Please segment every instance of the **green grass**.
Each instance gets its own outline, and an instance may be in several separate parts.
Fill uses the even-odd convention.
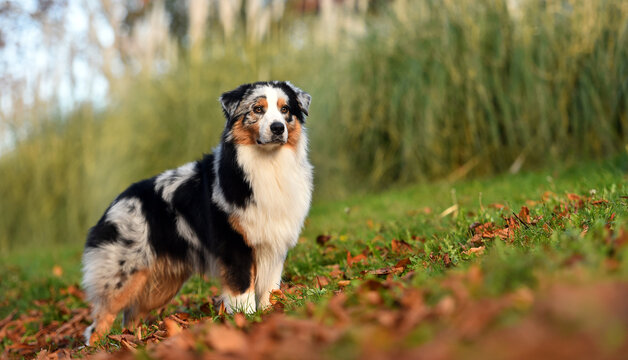
[[[392,238],[401,240],[424,250],[411,256],[413,267],[422,274],[416,278],[427,282],[447,270],[437,262],[423,270],[423,261],[429,261],[429,254],[440,255],[447,252],[455,267],[465,267],[473,257],[461,253],[470,240],[469,226],[475,222],[493,221],[499,223],[530,200],[539,201],[548,190],[557,197],[531,208],[531,216],[541,215],[553,231],[551,236],[539,226],[521,230],[512,244],[502,245],[498,240],[483,260],[485,266],[495,269],[495,277],[487,279],[487,291],[501,293],[519,285],[533,282],[535,272],[553,269],[575,253],[587,254],[583,261],[595,270],[610,249],[602,243],[605,234],[604,226],[615,212],[614,228],[625,226],[628,219],[626,200],[618,196],[628,195],[627,181],[628,157],[622,156],[600,163],[590,162],[574,167],[454,183],[443,183],[405,187],[378,194],[360,196],[338,201],[321,201],[313,205],[299,244],[289,254],[284,274],[285,281],[311,284],[316,275],[328,276],[331,266],[336,264],[345,269],[347,250],[354,256],[368,248],[369,256],[368,265],[358,264],[347,270],[347,275],[359,277],[359,271],[394,265],[400,257],[381,255],[381,249],[389,249]],[[82,242],[50,247],[26,247],[0,256],[0,319],[15,309],[21,314],[32,308],[34,300],[60,297],[60,289],[80,282],[80,261]],[[568,221],[550,220],[555,206],[569,193],[587,195],[595,189],[594,199],[602,198],[612,201],[608,206],[592,207],[571,217]],[[194,277],[181,291],[198,307],[206,301],[212,285]],[[331,235],[330,243],[335,249],[327,253],[316,242],[317,235]],[[457,213],[441,216],[442,212],[454,204],[459,206]],[[585,241],[577,236],[585,223],[589,228]],[[53,266],[60,266],[64,274],[60,277],[53,274]],[[495,203],[504,204],[508,210],[491,207]],[[320,295],[314,288],[310,293],[316,297]]]
[[[603,343],[619,344],[624,326],[619,322],[603,332],[593,331],[597,315],[584,311],[575,318],[544,320],[546,315],[538,315],[538,301],[543,302],[552,284],[568,287],[577,284],[605,284],[611,281],[628,282],[628,155],[623,155],[601,162],[586,162],[577,166],[451,183],[444,182],[403,187],[377,194],[366,194],[336,201],[319,201],[314,204],[299,243],[289,254],[283,274],[285,299],[280,300],[288,319],[301,319],[325,326],[337,326],[336,312],[329,310],[339,301],[346,317],[343,334],[324,350],[331,357],[360,357],[365,345],[372,343],[374,335],[367,330],[383,326],[376,342],[384,349],[400,346],[407,350],[428,344],[452,330],[449,315],[461,301],[474,310],[457,315],[457,320],[483,311],[483,301],[509,305],[490,316],[490,322],[481,322],[482,333],[498,335],[505,329],[515,329],[526,321],[537,321],[559,337],[562,321],[571,321],[572,325]],[[50,247],[26,247],[0,255],[0,319],[10,315],[14,318],[26,319],[20,337],[26,342],[43,329],[50,328],[52,332],[88,306],[67,290],[80,281],[80,258],[83,244],[73,243]],[[232,316],[222,317],[210,298],[219,294],[216,282],[195,276],[187,283],[161,316],[183,312],[193,319],[212,319],[208,324],[236,323]],[[402,331],[378,323],[377,316],[407,311],[404,301],[412,291],[418,292],[410,298],[421,300],[432,316]],[[80,356],[97,351],[94,347],[81,350],[79,332],[64,338],[64,344],[47,343],[49,350],[66,347]],[[502,230],[510,220],[512,235],[492,238],[480,229],[490,223]],[[449,348],[464,352],[469,346],[482,348],[480,337],[472,337],[462,342],[454,339]],[[144,337],[164,329],[154,319],[142,325]],[[108,351],[116,351],[122,344],[113,339],[104,339],[97,345]],[[260,312],[248,317],[248,326],[264,326],[266,315]],[[515,217],[523,206],[529,207],[530,222],[520,223]],[[606,320],[608,311],[595,302],[593,310]],[[0,341],[0,352],[15,343],[7,338]],[[353,257],[365,254],[365,260],[349,264],[347,254]],[[119,318],[112,330],[112,334],[123,334]],[[401,265],[401,271],[386,276],[386,270]],[[317,242],[318,235],[330,236],[324,246]],[[392,241],[400,241],[406,249],[394,249]],[[199,351],[210,351],[199,337]],[[484,246],[483,253],[469,253]],[[580,296],[572,301],[586,301],[586,297]]]

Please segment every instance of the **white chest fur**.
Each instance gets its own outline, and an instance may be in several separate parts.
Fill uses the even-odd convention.
[[[304,131],[296,149],[284,146],[278,149],[268,151],[260,148],[256,145],[240,145],[237,149],[237,158],[252,189],[253,196],[250,204],[243,209],[227,205],[221,195],[216,199],[217,189],[214,189],[214,198],[224,207],[228,207],[227,211],[238,218],[239,224],[245,232],[247,242],[251,245],[257,247],[271,248],[278,253],[283,253],[295,245],[310,206],[312,190],[312,167],[307,158],[307,138]]]

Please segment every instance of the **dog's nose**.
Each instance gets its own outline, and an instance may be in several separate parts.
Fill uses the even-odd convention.
[[[281,135],[284,131],[284,127],[283,123],[279,122],[273,122],[270,126],[271,132],[276,135]]]

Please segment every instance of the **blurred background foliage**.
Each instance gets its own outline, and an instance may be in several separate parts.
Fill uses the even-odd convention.
[[[216,145],[224,123],[217,99],[220,93],[245,82],[270,79],[289,80],[313,94],[308,122],[312,163],[316,169],[315,201],[410,183],[444,179],[448,181],[611,156],[625,149],[628,135],[628,2],[621,0],[580,1],[576,0],[345,0],[283,0],[85,1],[80,11],[64,1],[34,1],[32,9],[12,1],[0,5],[0,47],[6,66],[9,46],[25,47],[9,43],[11,26],[25,26],[17,20],[21,17],[41,31],[48,54],[69,43],[62,61],[55,57],[38,68],[41,76],[22,79],[6,67],[0,74],[2,89],[0,96],[0,252],[25,244],[80,242],[114,196],[131,183],[200,157]],[[87,18],[85,33],[77,37],[66,25],[72,16]],[[46,74],[60,74],[51,81]]]

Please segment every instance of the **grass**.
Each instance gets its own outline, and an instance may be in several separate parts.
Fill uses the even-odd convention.
[[[389,276],[425,293],[426,304],[436,307],[451,293],[444,285],[453,274],[466,274],[478,267],[483,275],[482,283],[474,288],[474,297],[498,297],[525,289],[535,292],[549,279],[569,273],[583,275],[594,282],[610,279],[628,280],[628,247],[620,244],[621,229],[628,230],[628,157],[624,155],[604,162],[590,162],[573,167],[452,183],[441,183],[404,187],[379,194],[360,196],[338,201],[322,201],[314,204],[298,245],[289,255],[283,276],[286,288],[285,311],[294,318],[309,317],[327,313],[326,307],[340,289],[348,296],[347,307],[362,304],[365,281],[382,279],[372,271],[393,267],[405,258],[408,262],[401,274]],[[67,287],[79,283],[81,244],[75,243],[47,248],[25,248],[0,256],[0,319],[10,314],[17,316],[39,310],[41,325],[67,321],[71,313],[60,311],[57,304],[61,301],[72,310],[87,306],[80,299],[68,296]],[[194,318],[209,316],[216,320],[220,318],[217,310],[208,305],[209,310],[201,308],[218,292],[215,284],[194,276],[164,313],[187,312]],[[504,239],[485,237],[476,244],[472,227],[490,222],[500,229],[510,220],[518,223],[512,213],[519,214],[522,206],[530,207],[530,219],[541,218],[536,225],[518,225],[512,236]],[[408,347],[428,343],[444,324],[424,323],[406,338]],[[382,303],[372,309],[398,309],[399,300],[395,291],[379,291]],[[361,341],[336,342],[331,351],[355,350]],[[516,311],[500,316],[498,323],[513,321],[523,315]],[[349,264],[347,254],[354,258],[364,253],[367,259]],[[408,249],[402,251],[392,247],[393,238]],[[323,246],[317,242],[319,234],[329,236]],[[483,247],[483,255],[469,253],[469,249]],[[41,326],[33,326],[23,336],[35,334]],[[250,321],[259,322],[262,315],[258,313]],[[113,333],[122,333],[118,323]],[[114,340],[106,340],[103,344],[115,344]],[[1,346],[11,345],[5,339]]]

